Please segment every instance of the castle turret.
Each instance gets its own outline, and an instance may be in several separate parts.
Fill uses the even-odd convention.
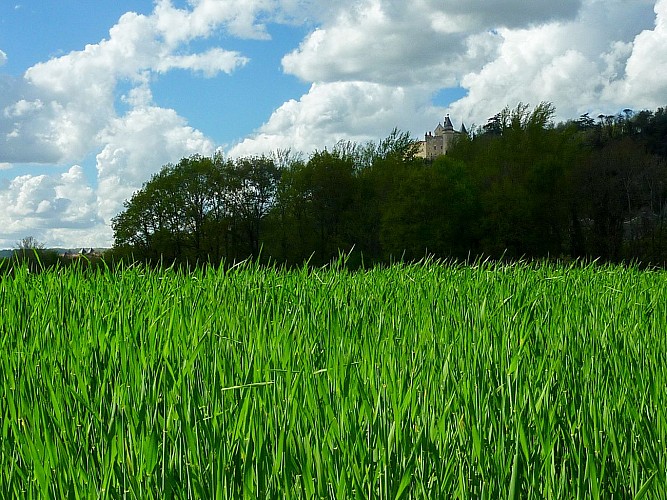
[[[420,143],[420,149],[418,156],[431,160],[439,156],[447,153],[447,151],[451,146],[456,136],[460,134],[467,134],[467,130],[463,123],[460,132],[455,130],[449,115],[447,115],[442,123],[438,123],[437,127],[434,129],[433,133],[429,132],[425,134],[425,140]]]

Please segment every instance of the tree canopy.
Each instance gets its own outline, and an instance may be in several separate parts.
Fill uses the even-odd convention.
[[[332,148],[314,152],[310,157],[290,151],[279,151],[270,156],[225,159],[221,155],[184,158],[176,165],[166,165],[126,202],[122,213],[113,219],[115,253],[153,261],[174,262],[233,261],[250,257],[290,264],[323,264],[345,251],[355,262],[373,263],[430,256],[463,259],[472,256],[522,258],[598,258],[611,261],[634,260],[663,265],[667,260],[664,224],[667,204],[667,116],[664,109],[634,113],[628,109],[616,116],[582,117],[555,126],[553,105],[544,102],[532,109],[521,102],[515,109],[506,108],[467,136],[461,136],[446,155],[429,162],[418,156],[418,144],[407,134],[395,129],[384,141],[361,144],[341,141]]]

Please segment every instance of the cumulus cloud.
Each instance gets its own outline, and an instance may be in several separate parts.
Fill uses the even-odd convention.
[[[421,80],[442,77],[442,64],[459,57],[465,45],[465,38],[455,31],[436,33],[434,29],[424,25],[424,17],[413,10],[419,8],[410,4],[404,4],[404,11],[393,17],[380,1],[374,1],[340,13],[333,23],[326,24],[312,32],[302,43],[299,48],[283,57],[284,72],[297,76],[302,80],[314,82],[330,82],[342,80],[361,80],[379,83],[396,84],[417,83]],[[444,77],[453,76],[455,72],[451,71]]]
[[[175,111],[154,106],[145,106],[132,110],[123,117],[115,119],[100,133],[98,140],[106,145],[96,157],[96,163],[98,178],[97,199],[98,211],[105,220],[109,220],[121,210],[123,201],[130,198],[133,193],[137,189],[165,164],[190,155],[197,154],[211,155],[215,150],[214,144],[200,132],[187,125],[185,119],[179,116]]]
[[[642,107],[651,108],[667,105],[667,78],[664,77],[667,73],[667,0],[659,0],[655,6],[656,20],[654,30],[644,30],[638,34],[631,45],[624,52],[628,55],[624,75],[608,89],[605,95],[608,100],[615,100],[620,102],[633,103]],[[614,61],[614,53],[609,55]],[[623,47],[618,48],[623,52]]]
[[[93,183],[85,177],[82,167],[75,165],[61,174],[19,176],[0,186],[0,205],[8,208],[0,214],[0,225],[3,229],[0,246],[8,247],[26,235],[32,235],[52,246],[67,246],[73,244],[89,246],[110,246],[112,242],[110,219],[120,211],[124,201],[164,164],[195,153],[211,155],[215,149],[213,143],[200,132],[187,125],[185,120],[173,110],[147,105],[143,105],[129,111],[125,116],[114,119],[99,133],[97,140],[105,145],[96,157],[97,180]]]
[[[255,16],[268,6],[263,1],[239,2],[201,0],[194,2],[191,10],[176,9],[168,0],[160,0],[151,16],[128,12],[110,29],[108,38],[79,50],[35,65],[27,70],[23,79],[2,78],[0,86],[0,161],[9,162],[61,163],[76,160],[100,145],[95,140],[99,132],[115,117],[114,92],[120,82],[145,82],[146,73],[163,73],[173,69],[182,69],[201,73],[208,77],[222,73],[231,73],[249,60],[237,52],[216,47],[201,53],[182,53],[183,45],[198,37],[209,36],[223,25],[232,33],[247,36],[260,36],[264,31],[263,25],[255,23]],[[0,52],[0,65],[6,58],[4,52]]]
[[[563,0],[556,2],[549,0],[533,0],[529,2],[522,0],[498,0],[494,1],[482,0],[470,0],[466,2],[455,0],[446,0],[442,2],[433,2],[434,7],[440,6],[448,15],[469,20],[468,28],[522,28],[528,25],[542,24],[558,20],[572,19],[576,16],[583,4],[583,0]]]
[[[236,52],[215,48],[202,53],[182,54],[175,42],[165,43],[161,29],[159,11],[149,16],[132,13],[125,13],[109,31],[109,38],[75,52],[37,64],[26,71],[24,78],[4,83],[12,86],[8,93],[14,97],[30,95],[30,99],[22,98],[13,102],[6,97],[4,104],[4,116],[0,117],[0,133],[4,131],[4,148],[0,148],[0,161],[23,161],[59,163],[76,160],[101,144],[96,141],[98,134],[117,114],[114,106],[115,90],[120,82],[145,83],[147,73],[162,73],[175,68],[200,72],[209,77],[222,73],[230,73],[247,62],[247,58]],[[34,158],[25,158],[30,153]],[[203,9],[205,1],[198,7]]]
[[[405,88],[366,82],[333,82],[312,85],[308,93],[299,100],[288,101],[273,113],[268,122],[259,129],[258,133],[236,145],[228,152],[232,156],[241,156],[290,148],[297,151],[308,152],[332,145],[341,140],[363,142],[388,136],[395,126],[407,130],[412,126],[421,133],[422,122],[437,121],[441,111],[430,106],[430,96],[423,88],[415,87]]]
[[[55,146],[44,141],[40,134],[23,134],[24,129],[29,128],[31,122],[45,129],[48,128],[49,115],[48,110],[44,110],[40,113],[35,113],[37,107],[45,105],[39,99],[38,95],[24,85],[23,80],[0,74],[0,162],[7,163],[33,162],[37,163],[49,161],[57,157],[58,153]]]
[[[665,79],[657,69],[665,60],[667,49],[664,43],[665,30],[660,21],[664,0],[656,4],[657,23],[655,29],[641,31],[640,26],[649,24],[647,2],[640,1],[631,5],[620,1],[603,2],[589,0],[576,19],[566,22],[557,22],[521,29],[502,29],[497,32],[501,40],[497,57],[487,62],[481,70],[468,72],[462,76],[461,83],[468,91],[467,96],[451,105],[450,113],[483,124],[492,110],[498,111],[507,105],[513,106],[520,101],[536,104],[542,101],[554,102],[560,119],[574,118],[585,112],[615,112],[626,107],[637,108],[658,106],[664,95]]]
[[[156,75],[175,69],[188,70],[209,77],[232,72],[247,63],[248,59],[239,53],[216,47],[200,52],[188,52],[188,43],[198,37],[205,37],[226,26],[228,32],[260,37],[263,28],[255,22],[255,14],[264,8],[262,2],[225,2],[202,0],[191,2],[191,10],[178,10],[165,0],[157,3],[151,15],[128,12],[110,29],[108,38],[71,53],[34,65],[19,79],[0,74],[0,164],[4,170],[20,163],[71,164],[96,151],[97,180],[92,183],[81,176],[80,167],[73,167],[61,174],[17,177],[0,185],[0,203],[9,207],[0,223],[3,230],[0,245],[8,245],[12,239],[25,236],[26,232],[54,237],[54,229],[59,227],[59,237],[65,237],[68,230],[87,231],[87,238],[110,244],[109,219],[122,208],[122,202],[164,164],[195,153],[210,154],[215,150],[213,143],[200,132],[187,125],[187,121],[173,110],[160,108],[153,103],[150,85]],[[120,83],[129,84],[131,88],[122,98],[130,111],[119,117],[115,104]],[[1,51],[0,64],[6,60],[5,53]]]
[[[418,0],[409,4],[387,0],[365,0],[356,2],[344,2],[339,11],[310,33],[299,47],[283,58],[283,70],[306,81],[320,82],[361,81],[411,89],[422,88],[429,97],[440,89],[460,85],[468,94],[446,110],[460,120],[480,124],[507,105],[513,106],[520,101],[536,104],[545,100],[555,104],[562,120],[585,112],[612,111],[626,107],[655,107],[665,93],[664,56],[667,52],[664,36],[665,0],[655,2],[655,16],[652,11],[653,0],[624,1],[620,0],[575,0],[564,2],[507,0],[491,2],[480,0],[470,2]],[[299,101],[300,107],[309,106],[316,96],[308,95]],[[267,129],[276,118],[276,113],[257,135],[265,138]],[[657,21],[654,30],[648,29],[655,17]],[[405,112],[409,117],[415,110],[406,108]]]
[[[657,107],[665,93],[665,71],[648,71],[665,64],[665,24],[667,0],[654,1],[640,0],[630,3],[620,0],[574,0],[565,2],[535,1],[528,5],[523,1],[473,2],[417,0],[409,4],[387,0],[342,1],[303,41],[299,47],[283,57],[283,70],[313,84],[307,95],[283,104],[255,134],[236,145],[230,152],[236,155],[287,147],[308,151],[335,143],[338,139],[363,140],[382,137],[391,125],[421,133],[424,127],[434,126],[446,110],[458,122],[482,124],[506,105],[513,106],[520,101],[536,104],[545,100],[555,103],[560,119],[573,118],[584,112],[608,112],[630,106]],[[445,110],[432,105],[431,98],[439,89],[460,85],[468,94]]]
[[[447,109],[455,120],[483,124],[487,118],[507,105],[513,106],[520,101],[536,104],[544,99],[554,102],[561,116],[568,118],[590,110],[591,106],[618,106],[619,100],[605,95],[605,89],[622,76],[633,51],[633,38],[650,22],[652,1],[643,0],[631,3],[620,0],[574,0],[563,2],[537,1],[530,4],[517,0],[459,2],[454,0],[419,0],[409,3],[386,0],[341,1],[299,45],[282,59],[284,71],[314,84],[307,94],[280,107],[256,133],[233,148],[233,154],[247,154],[257,147],[263,151],[278,147],[291,147],[308,151],[344,139],[382,138],[388,126],[397,126],[420,133],[424,127],[434,126],[446,111],[431,104],[431,97],[441,89],[461,85],[468,94]]]
[[[0,225],[3,229],[3,239],[7,247],[29,234],[41,241],[48,239],[49,233],[54,226],[64,229],[89,230],[103,223],[97,212],[96,201],[94,191],[86,182],[82,168],[76,164],[60,175],[53,176],[45,175],[25,175],[16,177],[0,190],[0,205],[7,207],[0,214]]]
[[[527,3],[519,0],[502,0],[491,2],[480,0],[470,2],[431,0],[417,0],[413,2],[402,2],[382,0],[366,0],[359,2],[344,2],[335,18],[326,22],[307,37],[298,49],[285,56],[283,64],[285,71],[308,81],[331,81],[351,79],[400,84],[432,82],[451,83],[462,70],[473,68],[492,54],[494,46],[487,43],[483,54],[478,51],[484,46],[477,44],[472,51],[470,46],[486,32],[506,26],[519,27],[561,19],[574,19],[581,6],[581,0],[570,0],[555,3],[547,0],[538,0]]]
[[[160,72],[165,72],[175,68],[180,69],[188,69],[197,72],[201,72],[208,77],[212,77],[221,72],[230,73],[238,67],[246,64],[250,60],[242,56],[237,52],[223,50],[219,48],[215,48],[201,54],[179,55],[170,55],[161,59],[155,67]]]
[[[31,113],[35,113],[41,110],[44,106],[41,100],[37,99],[33,101],[28,101],[24,99],[21,99],[14,104],[5,108],[4,113],[6,117],[11,118],[15,118],[24,116]]]
[[[157,21],[157,27],[167,44],[173,46],[196,38],[207,37],[224,25],[231,35],[243,38],[265,39],[269,38],[265,24],[257,20],[261,15],[275,11],[277,5],[271,0],[246,0],[242,2],[231,0],[194,0],[190,2],[192,9],[181,9],[174,7],[170,0],[158,0],[155,10],[155,17]]]

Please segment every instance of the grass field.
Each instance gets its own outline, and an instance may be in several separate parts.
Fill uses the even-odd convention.
[[[353,272],[337,269],[273,270],[247,264],[231,270],[199,270],[190,274],[136,268],[87,274],[71,269],[32,275],[24,269],[0,281],[0,385],[1,389],[0,494],[2,498],[344,498],[667,498],[667,274],[616,267],[484,264],[469,266],[429,263]]]

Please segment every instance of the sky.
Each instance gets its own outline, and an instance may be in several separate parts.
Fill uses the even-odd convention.
[[[23,237],[32,236],[49,247],[110,247],[113,242],[111,219],[123,209],[123,203],[164,165],[194,154],[210,155],[218,151],[229,157],[256,155],[287,148],[307,154],[345,140],[361,142],[386,138],[395,127],[420,139],[449,114],[456,127],[481,125],[506,106],[552,102],[561,121],[582,115],[615,114],[624,109],[654,109],[667,105],[667,0],[336,0],[58,0],[0,0],[0,248],[13,248]]]

